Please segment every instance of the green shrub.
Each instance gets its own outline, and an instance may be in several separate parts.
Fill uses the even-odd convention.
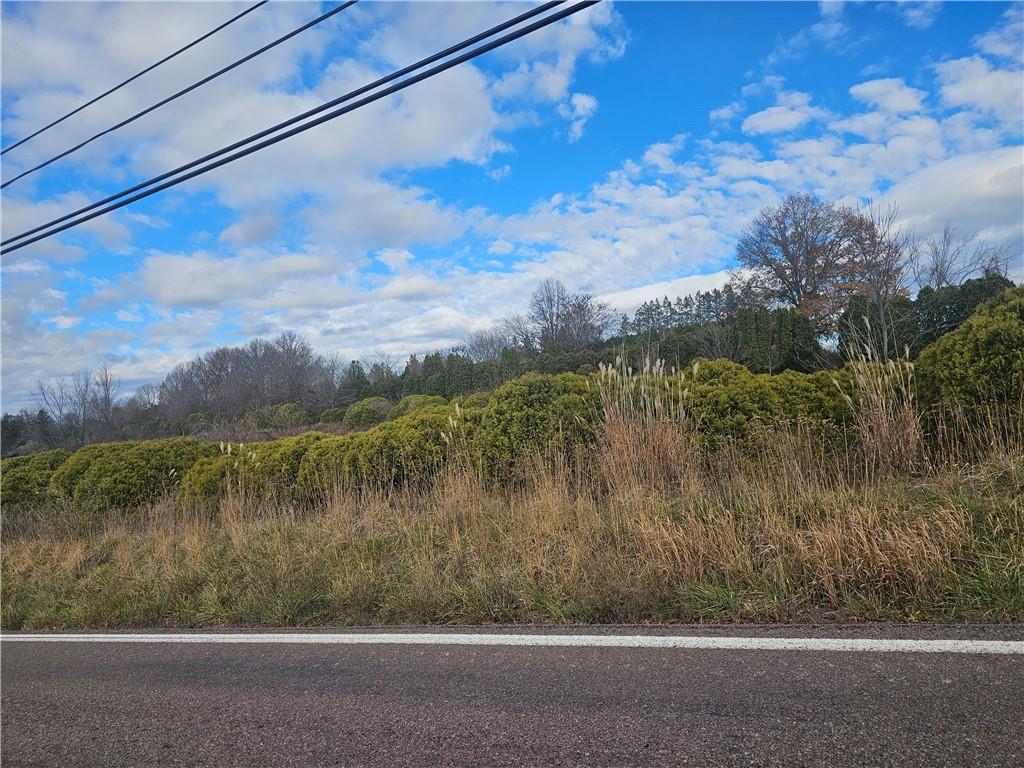
[[[698,357],[687,370],[659,381],[651,380],[650,385],[664,388],[664,396],[680,403],[686,418],[709,448],[728,440],[744,445],[749,444],[760,430],[798,421],[811,421],[834,432],[849,420],[852,412],[842,391],[849,391],[849,371],[818,372],[811,374],[788,371],[775,375],[753,373],[744,366],[724,359],[709,360]]]
[[[318,422],[326,424],[342,424],[345,416],[346,410],[344,407],[334,407],[326,409],[321,415]]]
[[[55,471],[51,477],[48,494],[53,501],[62,505],[68,505],[74,502],[77,488],[82,477],[95,462],[107,462],[109,456],[119,456],[129,447],[139,444],[134,442],[110,443],[88,445],[73,452]]]
[[[185,438],[102,444],[79,449],[53,473],[49,490],[56,500],[72,505],[77,513],[92,514],[115,510],[130,511],[157,500],[177,488],[182,478],[197,461],[217,454],[217,446]]]
[[[1020,406],[1024,391],[1024,288],[1013,288],[981,305],[965,323],[924,349],[917,360],[915,371],[920,399],[925,406],[956,403],[967,406],[993,404]]]
[[[472,394],[464,398],[459,401],[462,408],[467,409],[482,409],[492,400],[493,392],[489,391],[480,391]]]
[[[319,432],[308,432],[298,436],[257,443],[223,445],[219,454],[205,458],[195,463],[182,479],[177,498],[181,503],[203,505],[217,502],[224,496],[229,478],[247,491],[258,495],[276,494],[284,498],[292,498],[302,459],[308,450],[329,436]]]
[[[510,382],[496,390],[488,404],[480,411],[479,424],[468,436],[473,455],[479,459],[486,477],[501,482],[522,477],[524,469],[523,460],[532,454],[542,454],[558,448],[569,450],[593,437],[593,429],[599,418],[599,406],[596,386],[588,379],[575,374],[562,374],[555,376],[531,373]]]
[[[18,507],[45,507],[48,485],[54,472],[70,455],[68,451],[60,449],[4,459],[0,463],[0,505],[7,510]]]
[[[218,501],[224,496],[226,480],[230,469],[238,459],[237,455],[229,455],[224,452],[216,455],[200,458],[182,477],[176,496],[178,502],[187,506],[204,506]]]
[[[392,404],[384,397],[371,397],[357,402],[347,409],[342,423],[345,428],[352,431],[365,430],[386,420]]]
[[[414,394],[404,398],[391,408],[387,416],[387,420],[393,420],[407,415],[415,411],[434,406],[442,406],[447,404],[447,400],[443,397],[435,395],[430,395]]]
[[[356,487],[381,487],[425,480],[440,468],[448,458],[456,422],[453,410],[445,405],[435,405],[378,426],[355,436],[343,460],[343,477],[347,484]]]
[[[357,435],[329,436],[310,447],[301,460],[297,477],[296,492],[307,498],[319,491],[329,489],[334,483],[343,481],[348,454],[353,445]]]

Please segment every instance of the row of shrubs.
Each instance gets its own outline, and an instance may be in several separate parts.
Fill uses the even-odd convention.
[[[185,438],[92,445],[71,453],[56,451],[4,460],[2,480],[4,505],[69,506],[84,514],[136,508],[172,493],[186,505],[216,501],[230,484],[256,494],[281,493],[300,501],[339,481],[349,487],[392,485],[426,480],[456,452],[474,461],[486,477],[498,483],[517,479],[527,455],[556,448],[570,449],[590,439],[602,413],[595,379],[575,374],[528,374],[494,391],[447,403],[428,397],[406,404],[407,411],[363,431],[337,436],[314,431],[293,437],[253,444],[212,444]],[[754,422],[810,418],[839,425],[848,418],[848,407],[830,375],[790,373],[774,377],[751,373],[742,366],[722,360],[701,362],[694,370],[664,382],[671,398],[684,390],[699,429],[711,437],[744,438]]]
[[[447,400],[443,397],[430,395],[410,395],[395,403],[383,397],[370,397],[355,403],[349,407],[334,407],[326,409],[316,418],[301,403],[283,403],[245,412],[233,417],[197,412],[179,420],[162,422],[162,427],[169,432],[185,435],[193,435],[214,431],[219,428],[230,427],[249,432],[266,432],[292,430],[319,425],[338,425],[349,431],[364,430],[390,419],[397,418],[429,405],[446,404]]]
[[[132,510],[172,494],[184,504],[209,504],[219,499],[229,485],[258,494],[277,493],[301,502],[337,482],[353,488],[425,481],[456,453],[473,461],[487,479],[501,483],[519,478],[528,455],[556,448],[571,449],[592,440],[602,412],[596,377],[573,374],[547,375],[533,372],[492,391],[446,402],[442,397],[410,396],[394,406],[371,398],[349,407],[341,423],[359,431],[339,436],[313,431],[294,437],[247,445],[202,443],[189,438],[91,445],[72,453],[53,451],[4,460],[0,468],[0,491],[4,508],[69,508],[86,515],[113,510]],[[680,401],[701,436],[712,446],[723,438],[743,444],[756,427],[809,419],[838,436],[844,435],[858,405],[852,396],[851,369],[812,373],[753,374],[745,367],[725,360],[701,361],[683,374],[658,378],[654,383],[663,397]],[[1024,291],[1015,288],[984,306],[965,324],[922,352],[915,374],[923,405],[962,399],[1018,404],[1024,392]]]

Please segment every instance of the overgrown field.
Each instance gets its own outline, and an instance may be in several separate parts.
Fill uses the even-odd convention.
[[[407,413],[362,432],[338,436],[313,433],[252,446],[204,444],[185,439],[108,444],[3,461],[2,625],[7,629],[438,622],[904,619],[1024,621],[1024,294],[1018,289],[985,306],[967,323],[923,352],[917,365],[860,361],[832,373],[757,375],[725,361],[701,361],[680,374],[653,364],[641,372],[610,368],[593,377],[528,375],[495,391],[451,403],[411,403]]]

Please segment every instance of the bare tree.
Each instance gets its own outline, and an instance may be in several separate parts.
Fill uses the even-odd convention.
[[[499,359],[503,350],[507,347],[514,346],[513,341],[505,328],[499,326],[484,330],[471,332],[459,350],[475,362],[480,362]]]
[[[557,348],[566,351],[576,351],[591,343],[598,341],[611,329],[615,321],[615,314],[607,305],[588,294],[572,294],[560,281],[548,279],[542,282],[531,296],[528,313],[524,316],[511,318],[505,322],[503,329],[510,339],[520,341],[523,347],[547,350]]]
[[[121,387],[121,383],[108,365],[104,364],[95,375],[93,382],[93,391],[91,399],[91,410],[99,424],[101,440],[109,440],[113,438],[114,429],[113,420],[114,409]]]
[[[67,380],[62,378],[48,384],[41,381],[37,382],[35,398],[38,409],[44,412],[53,423],[57,436],[57,441],[60,446],[70,445],[70,422],[72,417],[74,405],[72,389],[70,384]]]
[[[611,329],[615,322],[615,312],[606,304],[599,301],[589,294],[576,294],[569,297],[563,308],[556,339],[560,346],[567,350],[574,351],[601,340]]]
[[[918,288],[930,287],[937,290],[946,287],[959,285],[976,274],[1000,274],[1005,276],[1011,256],[1010,249],[1005,245],[998,245],[978,238],[977,233],[958,234],[951,223],[947,223],[941,235],[927,239],[912,260],[911,267],[913,278]]]
[[[501,324],[500,328],[510,341],[511,345],[528,354],[536,353],[536,340],[532,323],[528,315],[518,314],[505,319]]]
[[[565,310],[570,300],[570,294],[564,285],[559,281],[551,279],[545,279],[538,287],[531,296],[528,316],[534,328],[542,349],[546,349],[556,344]]]
[[[851,250],[851,262],[857,290],[867,301],[867,313],[856,322],[866,322],[866,328],[853,327],[845,329],[847,335],[860,340],[860,347],[869,346],[874,357],[885,362],[902,351],[898,347],[898,327],[906,322],[912,307],[906,299],[909,292],[908,268],[915,259],[918,247],[911,233],[898,224],[899,210],[894,204],[884,208],[869,205],[866,210],[850,211],[847,217],[846,231]]]
[[[88,424],[92,406],[94,382],[92,372],[89,368],[82,368],[72,373],[70,378],[71,382],[70,386],[72,398],[72,407],[78,431],[78,445],[84,445],[88,440]]]
[[[851,249],[847,234],[848,210],[806,194],[787,196],[780,205],[763,209],[744,232],[737,247],[737,256],[740,266],[736,277],[758,301],[774,304],[790,305],[812,320],[819,331],[826,332],[832,329],[852,288],[850,263]]]

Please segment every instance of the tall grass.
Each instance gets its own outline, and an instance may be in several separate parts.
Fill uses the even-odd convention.
[[[999,439],[955,440],[956,430],[976,432],[970,419],[927,434],[906,392],[912,370],[865,361],[849,395],[857,413],[850,441],[838,446],[807,423],[764,429],[751,441],[706,446],[688,406],[688,391],[668,385],[675,374],[654,361],[639,371],[605,368],[597,378],[605,420],[594,442],[572,455],[536,456],[523,483],[503,487],[487,484],[467,452],[425,485],[353,492],[328,482],[312,504],[302,507],[235,486],[215,511],[157,505],[139,518],[107,521],[101,529],[54,528],[39,520],[6,534],[3,555],[3,627],[10,628],[348,624],[414,622],[589,622],[877,619],[1024,620],[1024,467],[1020,422],[1002,423]]]

